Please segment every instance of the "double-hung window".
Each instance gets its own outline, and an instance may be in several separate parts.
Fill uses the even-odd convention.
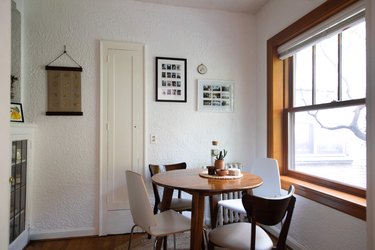
[[[366,108],[365,104],[366,90],[366,36],[365,11],[360,1],[343,1],[351,2],[348,7],[328,18],[319,20],[319,23],[313,26],[291,39],[282,37],[291,30],[285,30],[268,41],[268,78],[269,97],[268,106],[268,144],[268,155],[281,161],[282,169],[282,174],[304,181],[361,197],[365,197],[366,179]],[[274,56],[273,64],[270,64],[270,53]],[[278,91],[282,91],[282,102],[280,99]]]
[[[289,131],[289,170],[298,172],[359,188],[366,188],[366,109],[365,105],[366,83],[366,43],[365,38],[366,32],[363,12],[359,12],[356,19],[346,25],[337,33],[329,34],[312,45],[308,45],[291,56],[292,65],[291,69],[292,74],[288,83],[291,89],[290,106],[287,110]]]

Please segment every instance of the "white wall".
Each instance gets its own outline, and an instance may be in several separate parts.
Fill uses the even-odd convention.
[[[35,135],[34,187],[32,191],[32,233],[47,236],[46,234],[72,231],[83,234],[97,229],[98,221],[99,157],[99,40],[114,40],[144,43],[146,47],[145,66],[146,132],[145,163],[170,163],[180,161],[187,161],[189,167],[200,167],[210,163],[210,149],[212,140],[217,138],[228,151],[227,161],[240,161],[248,165],[255,156],[255,101],[256,97],[255,86],[256,69],[255,18],[248,15],[146,4],[120,0],[81,0],[36,0],[24,2],[24,58],[25,90],[24,94],[26,119],[38,125],[38,130]],[[83,117],[71,117],[45,116],[47,104],[46,73],[43,67],[63,52],[63,45],[67,45],[67,52],[83,67],[82,80],[82,89]],[[155,56],[188,58],[188,103],[160,103],[154,101],[155,91]],[[235,100],[233,113],[212,113],[196,111],[196,79],[235,80]],[[196,68],[201,62],[208,66],[208,73],[202,76],[197,73]],[[150,133],[157,136],[157,144],[149,144]]]
[[[371,0],[367,0],[366,18],[367,32],[367,43],[368,47],[367,62],[367,115],[368,120],[367,127],[370,128],[375,128],[375,88],[374,84],[375,80],[375,50],[373,46],[375,43],[375,3]],[[367,170],[367,236],[367,249],[375,249],[375,217],[374,213],[375,209],[375,201],[374,197],[375,191],[375,187],[374,183],[375,177],[375,169],[372,167],[368,167]],[[374,166],[375,162],[375,132],[373,129],[367,131],[367,166]]]
[[[256,35],[257,43],[257,82],[256,86],[257,90],[257,137],[256,141],[257,147],[257,156],[267,156],[267,115],[267,100],[266,96],[267,86],[266,50],[267,40],[318,6],[325,1],[323,0],[280,0],[282,1],[275,0],[271,0],[256,14],[257,31]]]
[[[9,242],[9,220],[10,198],[10,187],[9,182],[11,161],[10,160],[10,138],[9,115],[10,89],[10,57],[11,45],[10,41],[11,37],[11,19],[10,12],[11,8],[10,1],[0,1],[0,58],[0,139],[0,195],[1,199],[0,212],[0,222],[2,226],[0,228],[0,249],[7,249]]]
[[[288,237],[295,240],[302,248],[311,249],[327,250],[340,249],[366,249],[366,222],[347,215],[325,206],[299,196],[298,196],[290,230]],[[259,52],[257,58],[257,98],[257,137],[257,156],[265,156],[267,151],[266,118],[267,111],[266,94],[267,81],[266,74],[266,44],[267,40],[312,10],[323,2],[323,0],[271,0],[257,15],[257,51]]]
[[[37,0],[25,3],[24,25],[26,36],[24,44],[25,104],[26,119],[38,125],[34,180],[35,186],[32,191],[33,205],[32,232],[45,232],[96,229],[98,213],[98,177],[99,61],[99,39],[141,42],[146,44],[146,164],[157,162],[165,163],[182,160],[187,161],[190,166],[199,166],[209,162],[210,141],[217,138],[230,150],[228,161],[241,161],[247,164],[254,158],[256,149],[258,157],[266,154],[266,40],[320,4],[322,0],[271,0],[256,17],[257,34],[254,29],[255,25],[252,17],[221,12],[207,11],[133,3],[118,0],[104,1],[56,1]],[[307,249],[365,249],[365,223],[299,196],[290,236]],[[83,67],[82,84],[84,117],[46,117],[46,83],[44,67],[61,52],[64,44],[68,45],[68,51]],[[184,57],[188,59],[188,104],[154,103],[154,56]],[[197,78],[235,80],[235,112],[231,114],[196,113],[196,82]],[[208,66],[208,73],[201,77],[194,68],[202,62]],[[9,133],[9,128],[0,123],[1,138],[6,138]],[[7,181],[9,174],[7,168],[0,168],[0,178]],[[149,134],[156,134],[158,141],[156,145],[149,145]],[[8,206],[0,206],[0,217],[4,217]],[[3,19],[0,23],[0,31],[9,29]],[[0,67],[0,76],[9,75],[4,67]],[[7,232],[0,231],[0,242],[7,237]],[[254,76],[257,76],[257,92],[254,87]],[[7,18],[3,14],[3,1],[1,7],[1,19]],[[1,102],[7,107],[8,100],[0,98]],[[375,99],[373,87],[369,95]],[[1,93],[7,93],[8,84]],[[1,155],[10,153],[1,149]],[[255,62],[255,51],[259,52]],[[375,179],[373,172],[370,180]],[[257,95],[256,109],[254,101]],[[373,229],[368,236],[373,236]]]

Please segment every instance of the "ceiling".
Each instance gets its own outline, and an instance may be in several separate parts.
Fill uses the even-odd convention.
[[[197,8],[202,9],[207,9],[220,10],[232,12],[236,12],[254,14],[264,5],[270,0],[135,0],[135,1],[152,3],[168,5]]]

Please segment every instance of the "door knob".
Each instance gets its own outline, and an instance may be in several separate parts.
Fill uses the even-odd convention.
[[[15,180],[13,176],[12,175],[9,179],[9,183],[13,185],[15,182]]]

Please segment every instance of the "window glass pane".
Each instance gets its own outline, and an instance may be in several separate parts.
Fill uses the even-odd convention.
[[[316,44],[316,104],[329,103],[338,98],[338,36],[333,36]]]
[[[366,109],[364,105],[359,106],[322,110],[300,112],[294,113],[294,129],[295,133],[291,144],[290,169],[307,174],[327,179],[362,188],[366,188]]]
[[[312,57],[312,47],[308,47],[295,54],[294,60],[295,64],[295,75],[294,84],[295,82],[294,105],[295,107],[308,105],[312,105]]]
[[[365,21],[342,32],[342,74],[343,100],[349,100],[361,98],[365,98],[366,86],[366,38]]]

